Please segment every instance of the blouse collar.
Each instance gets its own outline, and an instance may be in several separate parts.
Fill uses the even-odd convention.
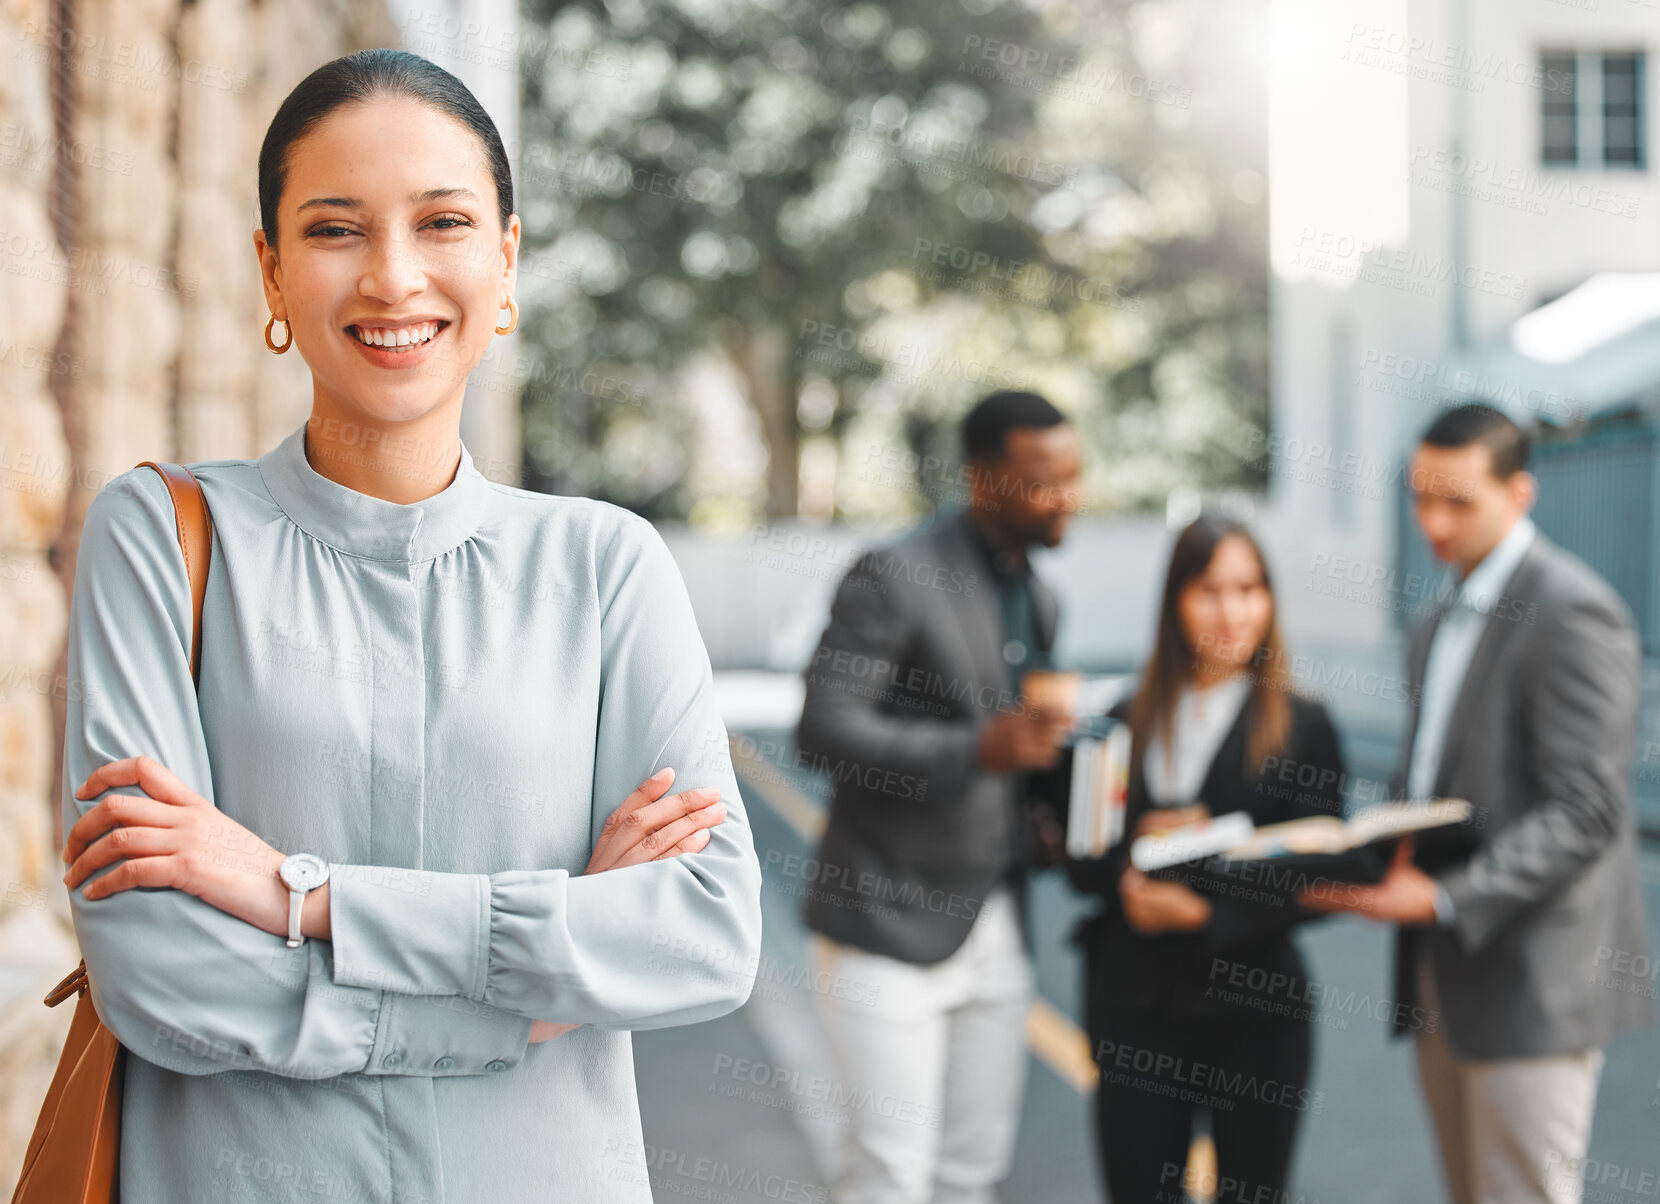
[[[401,504],[368,495],[323,476],[310,465],[305,454],[306,423],[300,426],[256,462],[270,495],[294,523],[316,539],[340,551],[369,559],[416,562],[430,560],[456,547],[474,534],[482,522],[491,485],[477,468],[463,442],[455,478],[441,492],[415,503]]]
[[[1202,690],[1189,683],[1183,687],[1178,699],[1178,710],[1195,717],[1201,714],[1212,717],[1211,721],[1220,724],[1224,714],[1230,727],[1254,683],[1250,671],[1233,673],[1220,682]]]
[[[1202,691],[1189,684],[1183,687],[1176,704],[1168,739],[1161,735],[1150,741],[1143,763],[1144,783],[1153,806],[1181,805],[1202,797],[1216,768],[1219,755],[1240,722],[1254,684],[1249,672],[1240,672]]]

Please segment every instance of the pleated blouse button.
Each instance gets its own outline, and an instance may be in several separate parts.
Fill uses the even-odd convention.
[[[388,1054],[383,1057],[382,1062],[383,1067],[390,1068],[395,1068],[402,1064],[402,1056],[398,1053],[394,1052]]]
[[[453,1068],[455,1064],[454,1058],[449,1056],[443,1056],[436,1060],[434,1064],[434,1069],[441,1070],[448,1070]]]
[[[490,1061],[487,1065],[486,1069],[492,1072],[498,1072],[507,1069],[507,1062],[498,1059]]]

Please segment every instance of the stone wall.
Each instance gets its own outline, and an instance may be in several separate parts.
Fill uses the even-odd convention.
[[[47,0],[0,0],[0,294],[0,838],[0,1049],[0,1176],[0,1185],[8,1191],[70,1016],[50,1013],[39,1004],[45,989],[74,965],[73,947],[62,918],[68,905],[54,879],[53,825],[49,802],[54,781],[56,671],[66,623],[66,596],[49,558],[71,486],[70,457],[61,411],[62,398],[82,368],[60,341],[68,308],[70,271],[53,222],[66,211],[55,199],[70,176],[55,149],[62,127],[54,106],[51,57],[38,37],[49,17]]]

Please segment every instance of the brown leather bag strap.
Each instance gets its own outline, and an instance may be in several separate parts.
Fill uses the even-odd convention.
[[[199,685],[200,635],[207,579],[212,547],[212,525],[210,515],[200,483],[184,465],[143,461],[136,467],[150,467],[160,474],[169,492],[174,506],[178,539],[191,587],[193,618],[190,664],[193,681]]]
[[[48,1007],[55,1007],[66,999],[88,989],[85,962],[83,958],[77,968],[62,980],[45,996],[44,1001]]]

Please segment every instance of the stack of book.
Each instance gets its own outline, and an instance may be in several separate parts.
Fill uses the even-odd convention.
[[[1130,763],[1130,732],[1127,724],[1113,723],[1104,735],[1079,736],[1072,748],[1066,828],[1066,850],[1069,857],[1083,859],[1099,857],[1122,840]]]

